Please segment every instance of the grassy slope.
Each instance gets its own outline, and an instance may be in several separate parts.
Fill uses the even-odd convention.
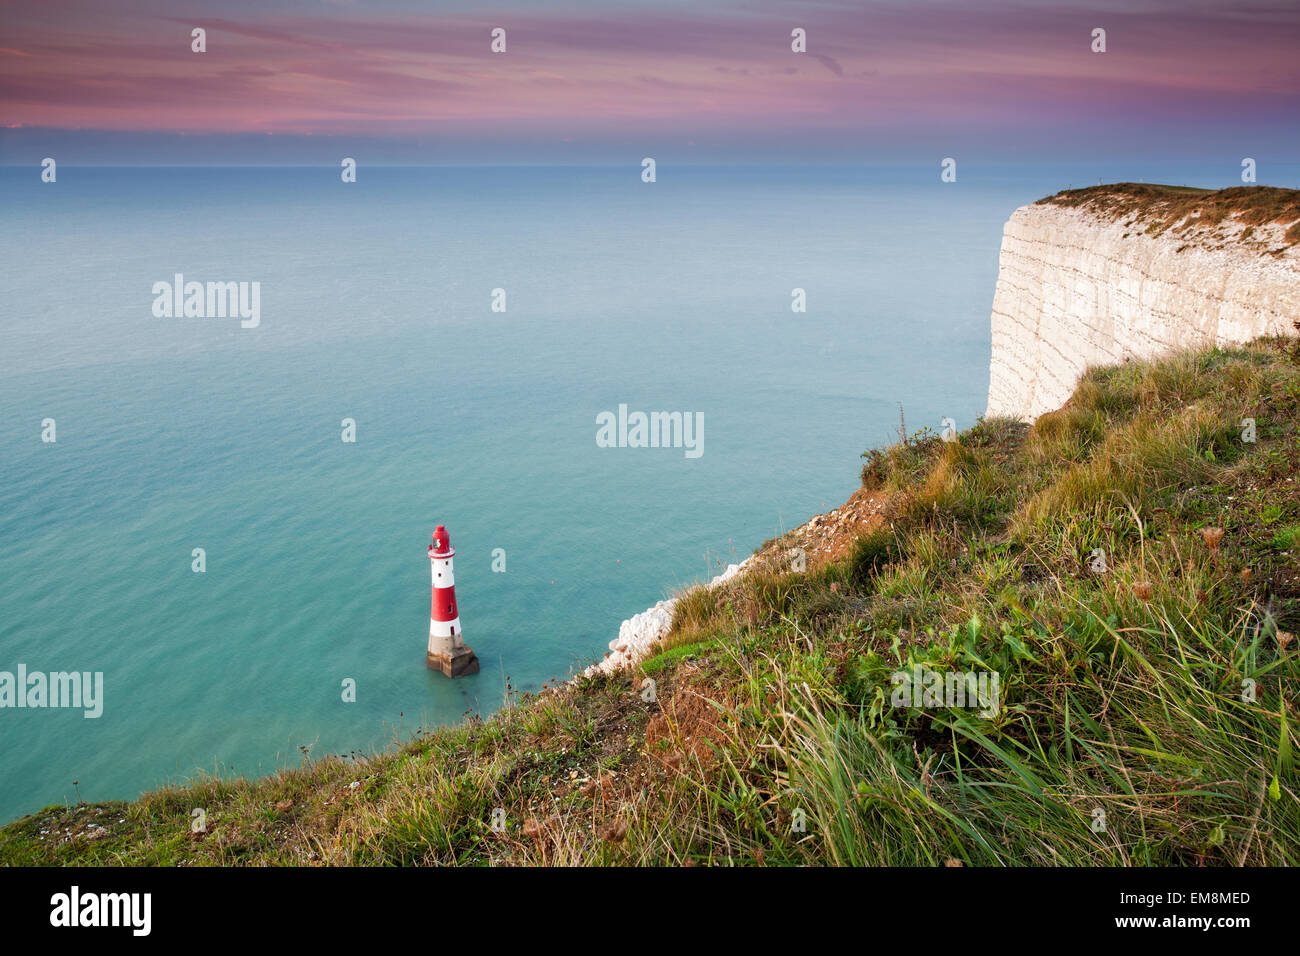
[[[1281,343],[1262,343],[1092,371],[1066,407],[1028,427],[1006,420],[984,421],[949,444],[922,433],[868,456],[863,482],[889,493],[888,525],[861,540],[848,559],[804,574],[765,569],[683,600],[665,650],[639,672],[516,701],[491,719],[438,730],[368,761],[325,758],[260,781],[206,779],[123,803],[50,808],[0,829],[0,861],[11,863],[259,864],[270,863],[1054,864],[1300,864],[1300,805],[1292,759],[1300,653],[1288,635],[1300,630],[1300,361]],[[889,707],[890,672],[917,661],[942,670],[996,670],[1001,676],[1001,713],[986,720],[971,710]],[[1239,439],[1243,416],[1258,420],[1258,443]],[[1088,570],[1094,547],[1109,556],[1105,575]],[[193,809],[206,810],[207,832],[190,833]],[[657,681],[655,701],[642,700],[645,672]],[[505,833],[490,828],[497,807],[505,810]],[[1257,701],[1241,699],[1246,679],[1255,681]],[[1098,807],[1106,812],[1104,833],[1092,827]]]

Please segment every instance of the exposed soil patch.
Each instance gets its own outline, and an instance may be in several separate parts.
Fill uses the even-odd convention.
[[[790,568],[797,554],[796,549],[802,549],[806,559],[807,570],[814,570],[826,564],[844,560],[848,555],[856,538],[873,530],[888,521],[894,496],[890,492],[860,488],[843,505],[826,513],[814,516],[809,521],[779,537],[764,543],[755,554],[775,567]]]

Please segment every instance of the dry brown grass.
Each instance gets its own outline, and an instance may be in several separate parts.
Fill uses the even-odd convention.
[[[718,751],[727,735],[719,707],[697,688],[687,684],[662,703],[662,709],[649,720],[645,730],[646,753],[670,772],[680,772],[692,761],[697,761],[700,767],[706,769],[716,763]],[[687,668],[683,668],[687,677],[692,676]],[[679,680],[684,675],[679,671]]]
[[[1119,183],[1064,191],[1039,202],[1073,208],[1081,208],[1115,219],[1131,220],[1127,225],[1143,225],[1148,233],[1158,234],[1172,228],[1191,231],[1213,229],[1229,218],[1247,227],[1251,236],[1257,226],[1268,224],[1290,225],[1283,237],[1288,244],[1300,243],[1300,190],[1263,186],[1239,186],[1216,191],[1154,184]],[[1241,238],[1249,238],[1244,230]]]

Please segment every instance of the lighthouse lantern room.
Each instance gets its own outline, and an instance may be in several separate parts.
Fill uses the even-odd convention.
[[[450,544],[449,536],[444,526],[438,525],[433,535],[433,542],[428,548],[428,555],[431,563],[432,589],[431,617],[426,662],[428,668],[438,670],[451,678],[479,672],[479,662],[473,651],[464,642],[457,608],[454,585],[453,557],[455,553]]]

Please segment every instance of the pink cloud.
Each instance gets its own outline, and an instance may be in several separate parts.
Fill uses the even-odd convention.
[[[1249,5],[1222,13],[1190,14],[1153,4],[1112,8],[941,3],[863,5],[844,2],[807,7],[778,5],[664,13],[649,6],[611,9],[586,16],[549,13],[540,5],[490,14],[384,14],[371,6],[343,8],[333,15],[280,13],[234,3],[218,18],[183,19],[162,3],[152,13],[118,14],[98,5],[72,5],[61,20],[50,13],[59,3],[7,6],[9,46],[0,49],[0,84],[10,123],[107,129],[430,133],[458,123],[554,121],[582,125],[676,119],[684,124],[728,122],[738,127],[805,124],[810,116],[868,127],[904,112],[921,122],[1063,115],[1102,108],[1122,113],[1194,99],[1213,108],[1241,97],[1294,102],[1299,84],[1300,12],[1290,6]],[[487,48],[492,26],[508,29],[508,54],[496,57]],[[791,53],[788,33],[795,24],[808,30],[809,54]],[[1093,26],[1107,28],[1109,51],[1101,56],[1088,50]],[[208,30],[208,53],[189,52],[189,27]]]

